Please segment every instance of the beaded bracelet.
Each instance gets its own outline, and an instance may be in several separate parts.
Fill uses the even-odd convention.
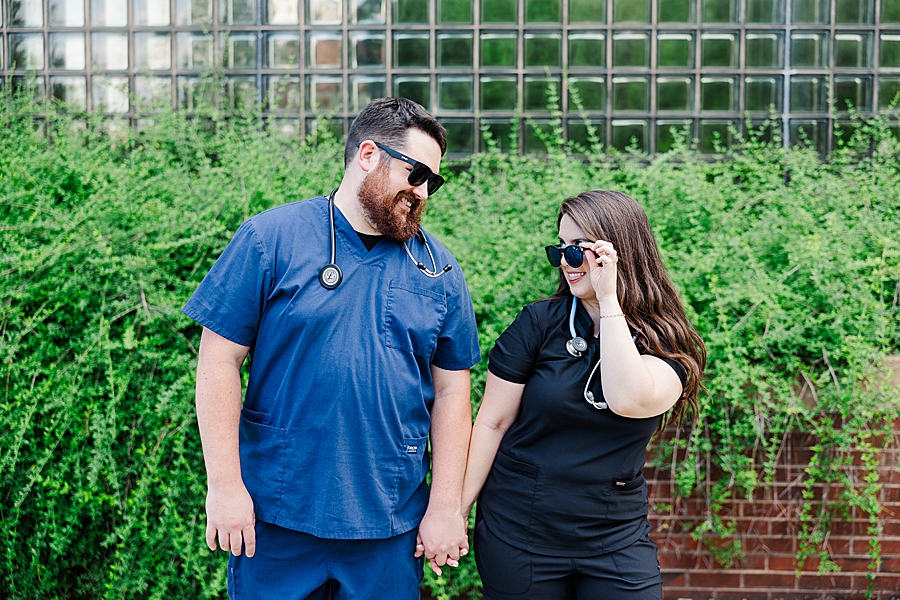
[[[616,313],[618,314],[604,315],[600,315],[600,318],[606,318],[621,317],[625,317],[624,313]]]

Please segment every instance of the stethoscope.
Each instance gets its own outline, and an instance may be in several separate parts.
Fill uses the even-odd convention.
[[[320,269],[318,278],[323,287],[330,290],[337,288],[342,281],[343,276],[340,268],[336,263],[336,229],[334,219],[334,196],[339,188],[335,188],[329,195],[330,255],[330,262]],[[420,229],[417,235],[424,245],[432,263],[431,271],[421,262],[414,258],[405,241],[403,247],[411,260],[422,273],[431,278],[439,277],[452,269],[452,264],[447,264],[441,271],[437,270],[435,260],[424,232]]]
[[[566,344],[566,349],[570,355],[577,358],[582,356],[589,346],[583,337],[578,336],[575,330],[575,319],[578,303],[578,298],[573,296],[569,319],[569,328],[572,338]],[[593,393],[590,389],[591,383],[594,376],[602,360],[598,358],[597,362],[591,371],[584,388],[583,393],[584,398],[590,405],[599,410],[608,409],[608,404],[603,401],[596,401]]]

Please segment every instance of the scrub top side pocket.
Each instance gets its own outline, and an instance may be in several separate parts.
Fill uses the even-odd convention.
[[[608,509],[606,517],[608,521],[617,522],[631,521],[645,516],[648,510],[647,487],[643,474],[639,474],[627,482],[619,480],[611,483],[609,487],[610,493],[610,500],[607,505]]]
[[[272,523],[281,510],[285,463],[286,441],[286,429],[269,425],[267,414],[243,408],[239,428],[239,447],[242,477],[253,501],[257,517]]]
[[[384,325],[385,345],[392,348],[413,353],[418,356],[431,360],[436,349],[437,341],[447,309],[443,294],[419,288],[395,280],[390,283],[387,300]]]
[[[540,467],[512,458],[499,449],[479,498],[479,507],[493,532],[502,532],[502,539],[513,539],[526,544],[531,543],[532,534],[531,530],[535,521],[534,512],[535,500],[540,488]]]

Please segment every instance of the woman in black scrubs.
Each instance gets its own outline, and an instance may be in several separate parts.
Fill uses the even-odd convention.
[[[674,288],[665,271],[645,213],[633,199],[619,192],[591,191],[563,201],[558,218],[560,244],[546,249],[551,264],[559,269],[559,287],[553,296],[525,307],[492,348],[485,392],[472,435],[462,500],[464,515],[479,498],[474,540],[476,561],[488,600],[521,599],[660,599],[663,592],[656,545],[649,538],[647,486],[642,474],[647,444],[668,411],[676,421],[697,409],[697,392],[706,357],[702,341],[689,324]]]

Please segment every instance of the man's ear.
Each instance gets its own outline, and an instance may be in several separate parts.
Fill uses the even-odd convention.
[[[357,161],[359,166],[363,172],[367,173],[378,165],[380,158],[378,148],[372,140],[365,140],[360,143],[357,154]]]

